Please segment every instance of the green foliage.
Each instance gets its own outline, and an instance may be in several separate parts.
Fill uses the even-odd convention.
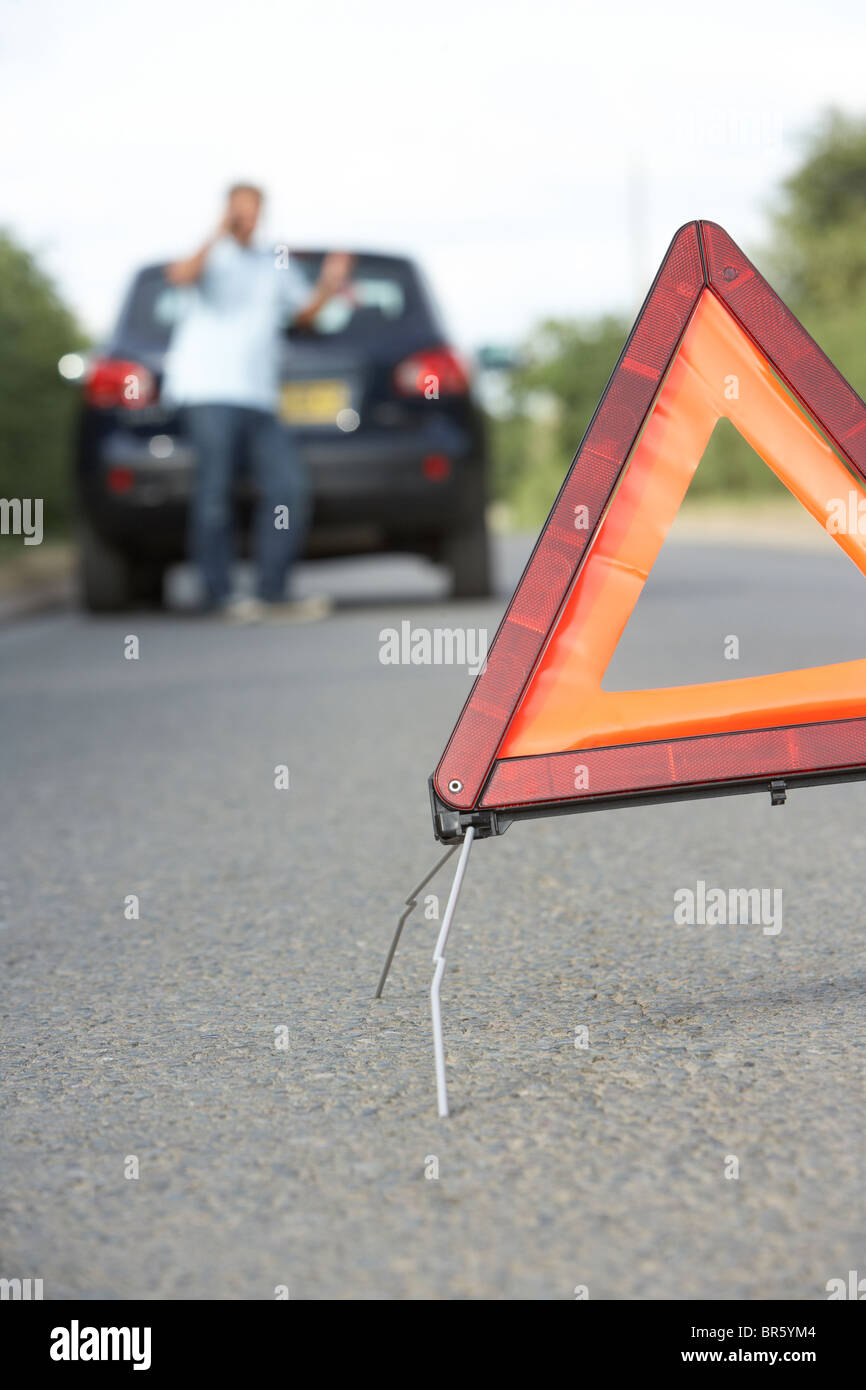
[[[511,410],[507,416],[492,422],[493,462],[493,494],[509,503],[519,524],[537,525],[550,508],[625,342],[628,327],[624,319],[609,316],[587,324],[572,320],[549,320],[540,325],[524,348],[521,367],[511,375]]]
[[[818,310],[832,314],[866,298],[866,119],[847,117],[832,109],[824,114],[806,140],[802,162],[783,183],[773,218],[769,254],[777,289],[798,315]]]
[[[623,320],[610,316],[594,322],[554,320],[543,323],[526,345],[524,365],[512,375],[510,413],[492,423],[494,495],[508,503],[515,524],[532,528],[539,526],[547,514],[624,345],[629,325]],[[722,419],[714,430],[690,489],[690,496],[745,495],[773,493],[775,478],[730,423]]]
[[[62,531],[68,515],[69,485],[69,460],[76,394],[58,375],[57,363],[60,356],[83,345],[83,335],[69,310],[63,305],[52,284],[28,252],[17,246],[8,234],[0,230],[0,497],[43,498],[45,530]]]
[[[717,422],[689,488],[689,499],[716,496],[742,496],[776,495],[780,484],[773,473],[743,438],[729,420],[722,418]]]
[[[773,285],[860,394],[866,396],[866,118],[851,117],[832,110],[823,115],[805,139],[799,164],[781,185],[771,219],[767,249],[753,256]],[[546,515],[627,336],[627,323],[609,316],[595,322],[555,321],[542,324],[527,344],[525,366],[513,377],[511,413],[493,425],[495,491],[510,503],[517,522],[537,527]],[[690,497],[735,496],[773,493],[777,482],[729,422],[722,420],[714,431],[690,489]],[[536,408],[539,398],[548,401],[548,418]]]

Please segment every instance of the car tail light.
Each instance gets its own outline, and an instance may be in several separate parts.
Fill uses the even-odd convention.
[[[440,454],[427,454],[422,461],[422,472],[425,478],[434,482],[440,482],[446,480],[451,472],[451,461],[447,456]]]
[[[446,347],[419,352],[403,360],[394,370],[394,383],[399,393],[407,396],[418,395],[435,400],[440,396],[466,394],[470,385],[466,368],[456,353]]]
[[[135,476],[132,468],[116,466],[109,469],[107,475],[107,483],[108,489],[111,493],[122,495],[131,491],[135,483]]]
[[[99,358],[93,361],[86,376],[84,392],[88,404],[101,408],[116,407],[133,410],[153,404],[157,397],[156,381],[151,370],[138,363],[121,359]]]

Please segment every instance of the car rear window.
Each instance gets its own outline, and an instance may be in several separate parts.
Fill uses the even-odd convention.
[[[325,339],[358,342],[373,336],[381,337],[391,328],[403,328],[408,320],[423,317],[427,313],[416,273],[410,263],[396,258],[361,255],[357,257],[349,294],[336,297],[322,307],[312,327],[312,333]],[[146,345],[154,349],[168,347],[174,327],[186,311],[190,294],[189,289],[168,285],[161,267],[150,267],[136,277],[122,313],[117,336],[127,342]],[[303,252],[292,255],[293,264],[312,289],[321,265],[322,253]]]

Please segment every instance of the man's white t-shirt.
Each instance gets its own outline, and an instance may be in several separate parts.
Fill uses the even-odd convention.
[[[223,236],[211,247],[200,279],[191,290],[186,311],[175,329],[165,363],[163,397],[177,405],[226,404],[274,412],[278,399],[281,332],[311,296],[311,290],[293,264],[273,251],[243,246],[231,236]]]

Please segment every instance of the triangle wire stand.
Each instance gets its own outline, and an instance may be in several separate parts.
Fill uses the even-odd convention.
[[[440,1001],[440,986],[445,967],[444,951],[452,924],[475,833],[474,827],[469,826],[466,830],[449,896],[433,953],[434,973],[430,991],[438,1112],[440,1117],[445,1118],[449,1115]],[[405,922],[417,903],[417,896],[457,848],[456,844],[451,846],[406,899],[406,909],[400,918],[382,970],[375,997],[380,998],[396,951]]]
[[[688,735],[585,749],[597,768],[610,770],[611,755],[629,754],[630,766],[609,775],[606,790],[575,798],[567,781],[557,780],[573,749],[509,758],[501,757],[503,738],[562,614],[574,578],[592,544],[701,297],[710,292],[836,452],[853,479],[866,482],[866,405],[722,228],[712,222],[691,221],[676,233],[512,596],[488,654],[429,784],[435,837],[450,848],[420,883],[401,917],[375,993],[380,998],[404,925],[420,892],[462,840],[462,849],[435,948],[431,1001],[439,1115],[449,1115],[439,992],[445,965],[444,954],[473,840],[501,835],[513,822],[539,817],[769,790],[772,806],[784,805],[788,788],[866,779],[866,718],[861,717]],[[579,541],[570,526],[570,509],[577,498],[589,509],[591,523]],[[526,612],[548,613],[547,628],[527,626]],[[633,775],[636,758],[650,760],[637,784]],[[467,781],[462,763],[469,756],[472,775]],[[578,488],[592,492],[591,510]]]

